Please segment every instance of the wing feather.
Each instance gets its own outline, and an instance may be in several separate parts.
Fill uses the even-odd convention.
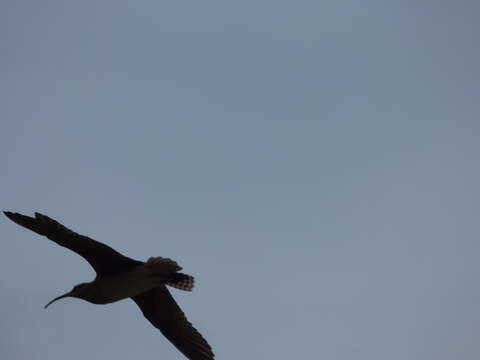
[[[132,298],[140,308],[143,314],[150,322],[154,327],[158,328],[165,337],[181,352],[190,360],[210,360],[214,359],[214,355],[210,346],[202,336],[192,325],[186,318],[184,313],[175,301],[166,286],[162,286],[136,296]]]
[[[95,240],[72,231],[58,222],[40,213],[35,213],[35,218],[17,213],[9,212],[3,212],[7,217],[16,223],[41,235],[45,236],[59,245],[67,248],[75,252],[84,258],[94,269],[98,275],[104,275],[128,268],[128,267],[141,264],[141,262],[127,257],[108,246]]]

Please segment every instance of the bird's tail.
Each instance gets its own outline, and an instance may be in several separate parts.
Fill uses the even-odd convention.
[[[194,286],[194,279],[192,276],[182,273],[174,273],[176,274],[172,274],[172,279],[166,282],[166,284],[170,286],[181,290],[188,291],[192,291],[192,290]]]
[[[175,261],[168,258],[156,257],[152,257],[147,260],[147,265],[153,273],[162,274],[162,277],[168,274],[167,276],[166,285],[182,290],[187,291],[191,291],[194,286],[194,279],[192,276],[182,273],[177,272],[183,269]]]
[[[168,258],[156,257],[150,257],[147,261],[147,266],[153,274],[154,273],[174,273],[178,271],[182,270],[182,267],[177,264],[178,263],[173,260]]]

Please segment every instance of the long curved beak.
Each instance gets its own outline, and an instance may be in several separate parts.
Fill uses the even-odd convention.
[[[57,297],[52,300],[44,306],[44,309],[46,309],[49,305],[58,300],[66,297],[70,297],[72,296],[72,292],[71,291],[67,293]]]

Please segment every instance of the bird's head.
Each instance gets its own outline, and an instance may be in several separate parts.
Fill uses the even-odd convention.
[[[79,284],[74,286],[72,290],[66,293],[55,298],[45,305],[45,309],[51,304],[56,301],[63,298],[69,297],[73,297],[83,299],[88,301],[92,294],[91,293],[91,288],[90,283],[81,283]]]

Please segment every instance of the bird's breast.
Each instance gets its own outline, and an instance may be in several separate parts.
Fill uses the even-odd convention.
[[[101,278],[96,280],[97,290],[99,297],[106,303],[110,303],[134,296],[152,289],[153,288],[161,285],[161,282],[157,279],[151,277],[142,266],[139,266],[130,270],[120,273]]]

